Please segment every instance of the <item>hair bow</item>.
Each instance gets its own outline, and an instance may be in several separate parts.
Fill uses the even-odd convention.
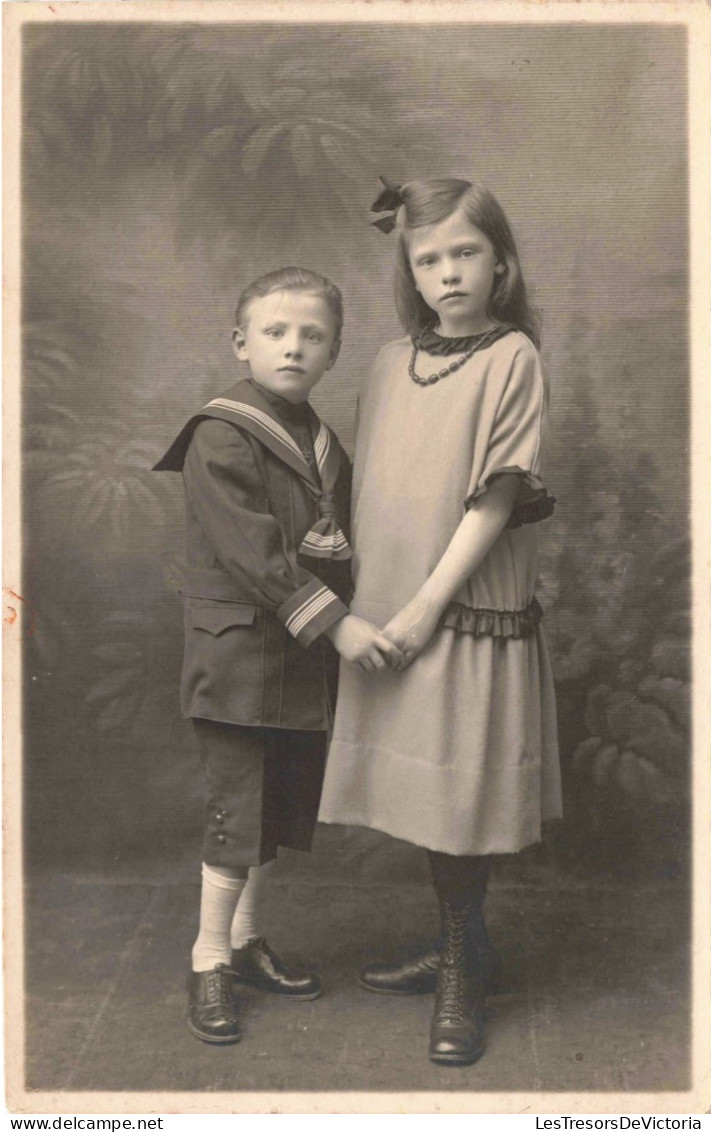
[[[385,186],[370,208],[370,212],[392,212],[390,216],[382,217],[371,224],[385,234],[389,234],[396,226],[395,212],[404,204],[400,185],[396,185],[381,176],[380,181]]]

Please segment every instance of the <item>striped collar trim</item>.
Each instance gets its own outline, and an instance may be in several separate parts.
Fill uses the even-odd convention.
[[[205,410],[218,409],[247,419],[260,427],[273,439],[278,441],[285,446],[293,457],[297,459],[307,474],[311,474],[309,465],[299,447],[285,428],[270,414],[246,402],[238,401],[223,397],[219,397],[212,400],[205,406]],[[320,426],[314,443],[314,451],[319,472],[323,481],[327,463],[333,451],[331,432],[325,424],[314,414]]]
[[[215,408],[248,418],[261,427],[273,438],[285,445],[289,450],[304,466],[308,471],[308,464],[298,446],[290,435],[273,417],[259,409],[244,402],[239,402],[224,398],[216,398],[208,403],[205,407],[206,409]]]
[[[324,470],[331,446],[330,432],[323,422],[319,421],[319,430],[314,445],[314,451],[319,471],[323,477]]]

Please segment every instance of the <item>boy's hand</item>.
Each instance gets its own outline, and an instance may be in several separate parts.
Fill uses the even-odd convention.
[[[364,671],[371,672],[389,667],[396,668],[402,666],[405,659],[401,651],[388,637],[369,622],[352,614],[347,614],[327,630],[326,634],[342,657],[351,663],[358,664]]]
[[[437,628],[441,611],[416,597],[403,608],[384,628],[383,632],[398,647],[403,659],[392,666],[401,670],[407,667],[426,646]]]

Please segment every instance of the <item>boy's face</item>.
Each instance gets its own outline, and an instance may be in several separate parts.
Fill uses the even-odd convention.
[[[232,337],[235,354],[240,360],[249,362],[253,379],[260,385],[295,404],[306,400],[311,390],[336,360],[340,344],[336,339],[336,324],[332,313],[324,298],[316,294],[294,291],[275,291],[249,304],[245,326],[234,329]]]

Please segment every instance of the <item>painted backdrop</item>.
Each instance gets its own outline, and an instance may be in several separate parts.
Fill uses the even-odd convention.
[[[517,232],[524,270],[544,320],[544,354],[551,378],[553,447],[549,481],[560,507],[546,528],[541,590],[560,701],[567,816],[546,849],[561,868],[585,871],[618,867],[676,869],[684,854],[688,775],[687,234],[684,30],[638,26],[308,26],[70,25],[25,28],[23,113],[24,289],[23,417],[26,533],[26,827],[32,860],[102,862],[178,852],[200,829],[199,776],[190,728],[177,714],[182,622],[177,594],[183,531],[179,477],[150,473],[150,467],[191,412],[236,379],[229,337],[237,292],[256,275],[291,261],[329,274],[344,290],[347,318],[342,358],[315,393],[315,405],[351,446],[356,390],[379,345],[399,334],[391,297],[391,241],[368,225],[379,172],[395,179],[446,173],[482,180],[499,196]],[[345,860],[385,852],[378,835],[330,831]]]

